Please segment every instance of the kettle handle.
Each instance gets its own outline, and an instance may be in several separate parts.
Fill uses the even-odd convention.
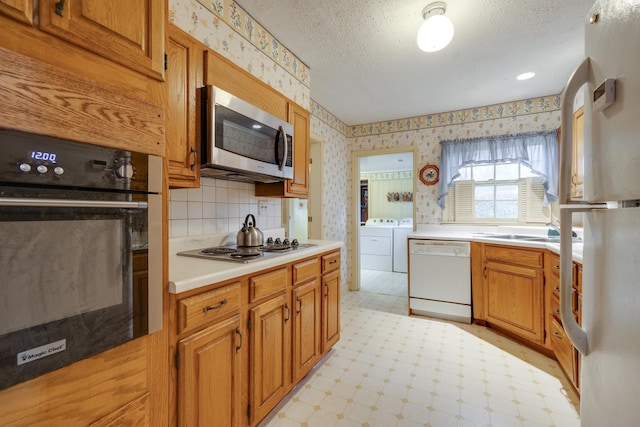
[[[244,227],[252,226],[252,227],[256,225],[256,223],[255,218],[253,214],[248,214],[245,219]],[[252,222],[253,223],[249,223],[249,219],[251,216]]]

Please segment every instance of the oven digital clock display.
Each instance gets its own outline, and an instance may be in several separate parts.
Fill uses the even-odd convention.
[[[52,152],[38,151],[29,151],[28,155],[30,159],[35,160],[39,160],[51,163],[51,164],[55,164],[57,161],[57,154]]]

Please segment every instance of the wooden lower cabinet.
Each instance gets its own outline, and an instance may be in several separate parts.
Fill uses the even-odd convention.
[[[249,397],[250,402],[249,415],[250,424],[258,421],[265,417],[287,393],[291,378],[290,374],[291,354],[291,340],[290,323],[292,314],[287,295],[284,294],[259,305],[250,310],[250,338]]]
[[[242,393],[240,380],[241,362],[240,352],[243,344],[240,315],[236,315],[231,318],[213,325],[178,342],[180,363],[178,387],[179,391],[178,398],[179,414],[178,425],[185,427],[197,426],[208,427],[227,427],[243,425],[240,408]]]
[[[293,289],[293,305],[295,308],[295,314],[293,317],[293,381],[297,382],[305,376],[317,362],[321,355],[321,309],[320,288],[317,279],[311,281]]]
[[[322,349],[325,353],[335,345],[340,337],[340,270],[327,273],[322,278],[322,290],[323,294],[322,307],[323,312],[322,319]]]
[[[536,344],[544,345],[544,309],[543,305],[544,285],[544,275],[542,267],[542,251],[538,250],[504,248],[499,246],[485,245],[484,251],[483,282],[484,311],[487,322],[504,329]]]
[[[261,422],[339,339],[340,250],[322,254],[195,290],[172,296],[172,348],[176,349],[175,387],[173,391],[177,405],[172,424],[182,426],[255,426]]]

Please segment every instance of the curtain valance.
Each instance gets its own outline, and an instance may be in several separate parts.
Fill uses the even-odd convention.
[[[444,208],[446,196],[449,188],[460,174],[460,168],[474,164],[495,164],[509,162],[517,162],[527,166],[536,174],[543,178],[543,185],[545,189],[545,205],[558,199],[558,182],[559,168],[558,141],[557,130],[525,133],[520,134],[482,137],[470,139],[461,139],[441,141],[440,175],[438,205]]]

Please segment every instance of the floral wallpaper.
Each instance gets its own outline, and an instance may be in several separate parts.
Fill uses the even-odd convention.
[[[314,137],[323,140],[323,162],[322,166],[323,176],[323,199],[322,210],[324,239],[343,241],[345,245],[342,250],[341,276],[343,285],[350,280],[350,259],[352,235],[347,226],[347,220],[352,214],[352,207],[349,203],[348,194],[350,190],[351,170],[349,166],[351,154],[346,136],[333,127],[328,125],[313,114],[311,120],[311,133]]]
[[[168,0],[168,20],[198,40],[217,53],[227,58],[254,76],[305,108],[310,109],[310,69],[274,38],[232,0]]]

